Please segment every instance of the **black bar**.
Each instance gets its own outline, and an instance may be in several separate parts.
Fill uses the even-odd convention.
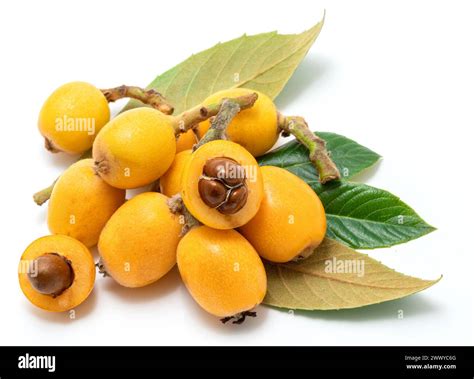
[[[311,372],[314,378],[327,377],[328,373],[338,377],[343,373],[356,376],[365,375],[375,375],[379,377],[405,377],[474,378],[474,347],[0,347],[0,379],[7,379],[21,377],[69,377],[76,375],[84,377],[99,373],[107,373],[107,377],[113,372],[142,374],[148,372],[159,374],[163,369],[205,369],[210,370],[230,369],[232,373],[253,374],[249,369],[288,370],[296,374],[301,371]],[[49,372],[48,367],[52,368],[52,357],[54,357],[54,372]],[[43,366],[32,369],[31,365]]]

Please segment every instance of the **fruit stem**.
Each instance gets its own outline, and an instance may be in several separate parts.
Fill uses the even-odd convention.
[[[180,194],[177,194],[173,196],[168,200],[168,205],[171,213],[176,214],[183,216],[183,221],[180,220],[180,222],[183,226],[180,235],[181,238],[183,236],[194,227],[202,225],[189,211],[186,207],[184,203]]]
[[[49,200],[55,184],[58,179],[58,177],[51,185],[37,192],[33,195],[33,198],[36,204],[40,206]]]
[[[37,192],[33,195],[33,198],[36,204],[40,206],[50,199],[53,189],[59,177],[54,180],[54,181],[51,185]],[[84,159],[91,158],[92,156],[92,149],[90,149],[86,151],[79,157],[78,161]]]
[[[330,181],[340,179],[340,174],[337,167],[330,157],[328,152],[326,149],[326,142],[318,136],[311,132],[306,121],[302,117],[296,116],[285,116],[279,113],[278,118],[278,123],[279,127],[286,136],[293,135],[299,143],[306,147],[309,151],[309,158],[319,173],[319,179],[322,184],[326,183]]]
[[[176,116],[176,123],[175,132],[177,135],[185,132],[192,128],[199,123],[217,115],[226,99],[225,98],[217,103],[206,105],[201,104],[190,109]],[[243,110],[252,107],[259,96],[255,93],[251,93],[240,97],[228,98],[239,106],[240,110]]]
[[[224,99],[216,116],[212,118],[211,126],[206,133],[197,144],[194,145],[193,150],[194,151],[204,144],[211,141],[217,140],[226,139],[226,130],[228,126],[236,115],[240,112],[240,105],[235,101],[231,99]]]
[[[245,311],[235,315],[222,318],[222,319],[219,320],[224,324],[232,320],[232,324],[236,324],[239,325],[243,323],[246,319],[248,317],[257,317],[257,313],[253,311]]]
[[[147,104],[165,114],[172,115],[174,108],[160,93],[153,89],[145,89],[134,86],[130,86],[122,85],[117,87],[108,89],[103,89],[101,90],[108,102],[113,102],[120,99],[125,98],[132,98],[140,101],[145,104]]]

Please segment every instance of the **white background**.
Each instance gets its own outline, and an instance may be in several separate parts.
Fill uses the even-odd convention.
[[[0,344],[134,345],[269,344],[336,345],[473,344],[473,328],[472,167],[474,114],[473,109],[474,73],[472,3],[457,1],[357,1],[337,2],[240,0],[236,2],[198,1],[40,1],[0,2],[0,18],[1,176]],[[72,161],[69,157],[45,153],[35,122],[42,103],[57,86],[72,80],[84,80],[103,88],[124,84],[146,85],[157,75],[194,53],[245,33],[252,34],[278,29],[281,33],[298,33],[318,22],[325,7],[327,11],[326,23],[317,41],[276,102],[285,113],[304,115],[314,130],[331,131],[346,135],[384,155],[383,162],[361,179],[397,194],[439,230],[419,240],[387,250],[369,252],[371,256],[404,273],[428,279],[444,275],[443,281],[423,293],[401,300],[354,310],[291,315],[261,306],[258,317],[240,326],[225,325],[198,309],[181,284],[176,269],[156,284],[139,290],[124,289],[99,276],[92,297],[77,309],[75,321],[66,314],[50,314],[34,308],[23,296],[17,283],[17,264],[23,250],[34,239],[48,233],[45,221],[46,207],[36,207],[31,198],[32,193],[50,183]],[[399,309],[404,311],[404,319],[397,319]]]

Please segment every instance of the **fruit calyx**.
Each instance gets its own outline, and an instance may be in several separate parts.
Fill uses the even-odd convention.
[[[54,145],[51,139],[44,137],[44,146],[46,150],[52,153],[58,153],[62,151]]]
[[[37,258],[30,264],[30,268],[27,276],[32,287],[38,292],[45,295],[49,295],[54,298],[60,295],[71,286],[74,280],[74,272],[72,268],[71,263],[67,258],[56,253],[45,253],[45,254]]]
[[[101,257],[98,261],[95,265],[99,274],[101,274],[104,278],[106,277],[110,277],[110,275],[106,270],[105,264],[104,263]]]
[[[216,209],[223,214],[234,214],[244,207],[247,201],[248,193],[248,189],[246,183],[245,169],[234,160],[230,158],[222,157],[217,157],[208,160],[203,168],[203,174],[199,180],[198,187],[199,193],[204,203],[210,207]]]
[[[104,174],[104,175],[108,173],[110,169],[108,162],[105,158],[103,159],[94,161],[94,168],[96,173],[99,174]]]

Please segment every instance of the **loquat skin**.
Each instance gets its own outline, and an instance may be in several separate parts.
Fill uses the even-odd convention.
[[[261,257],[273,262],[281,263],[309,256],[324,238],[326,231],[326,217],[324,208],[319,198],[309,185],[292,173],[284,169],[271,166],[262,166],[261,171],[264,183],[264,197],[256,216],[246,224],[238,228],[242,234],[255,248]]]
[[[101,232],[106,223],[112,215],[125,201],[125,190],[114,188],[100,178],[95,171],[93,159],[83,159],[70,166],[60,177],[54,187],[49,202],[47,219],[49,230],[54,234],[68,235],[77,239],[90,248],[97,244]]]
[[[96,135],[110,119],[110,112],[108,101],[99,89],[92,85],[84,82],[72,82],[64,85],[55,90],[48,98],[45,102],[39,114],[38,127],[40,132],[45,139],[45,145],[47,149],[53,152],[57,152],[61,151],[71,154],[80,154],[91,148]]]
[[[20,286],[24,294],[31,303],[42,309],[53,312],[61,312],[70,310],[78,306],[87,299],[93,289],[96,273],[95,264],[92,255],[86,246],[77,240],[71,237],[62,235],[53,235],[39,238],[33,242],[27,247],[22,256],[19,267],[19,280]],[[43,273],[36,270],[41,270],[42,265],[32,262],[37,262],[52,254],[57,259],[61,258],[69,267],[71,271],[71,284],[56,296],[39,292],[34,286],[35,278],[39,275],[45,275],[48,280],[54,279],[56,275],[61,275],[61,271],[55,272],[58,269],[54,266],[49,268],[53,271],[47,273],[43,267]]]
[[[181,180],[184,169],[189,161],[191,156],[192,152],[191,150],[185,150],[176,154],[176,155],[172,164],[165,174],[160,178],[160,192],[169,197],[170,197],[181,192]]]
[[[198,139],[196,133],[192,130],[188,130],[187,132],[183,133],[180,134],[177,139],[176,146],[176,153],[178,153],[187,150],[192,149],[194,145],[198,142]]]
[[[246,95],[250,93],[257,93],[258,98],[252,107],[244,110],[237,114],[231,122],[226,131],[227,135],[230,140],[239,144],[249,151],[255,157],[262,155],[273,147],[279,137],[279,129],[277,123],[277,110],[272,100],[266,95],[257,91],[243,88],[235,88],[217,92],[206,99],[203,104],[207,105],[217,103],[224,98],[235,97]],[[201,139],[210,127],[210,121],[207,120],[200,123],[198,127],[198,134]]]
[[[250,243],[235,230],[216,230],[203,225],[190,230],[182,239],[178,245],[177,258],[178,267],[183,281],[195,301],[207,312],[218,317],[229,317],[252,309],[262,302],[266,294],[267,284],[266,273],[262,261]]]
[[[119,284],[126,287],[142,287],[150,284],[158,280],[168,272],[176,264],[176,251],[180,237],[181,227],[178,216],[170,212],[167,202],[169,198],[162,194],[153,192],[147,192],[136,196],[122,205],[110,219],[101,233],[98,245],[100,257],[107,273]]]
[[[216,140],[207,143],[198,148],[191,156],[184,169],[182,176],[181,193],[184,204],[191,214],[202,223],[216,229],[232,229],[243,225],[249,221],[257,212],[263,197],[263,182],[259,166],[255,159],[246,149],[234,142],[223,140]],[[200,193],[199,184],[203,174],[203,169],[208,161],[220,157],[231,159],[244,168],[246,173],[245,185],[247,188],[247,195],[244,206],[234,214],[226,214],[222,213],[217,209],[206,204],[203,200]]]
[[[176,152],[176,140],[173,126],[174,120],[172,116],[168,116],[155,109],[144,107],[126,111],[109,122],[98,134],[93,145],[93,156],[99,175],[109,184],[117,188],[128,189],[140,187],[154,182],[166,172],[172,163]]]

